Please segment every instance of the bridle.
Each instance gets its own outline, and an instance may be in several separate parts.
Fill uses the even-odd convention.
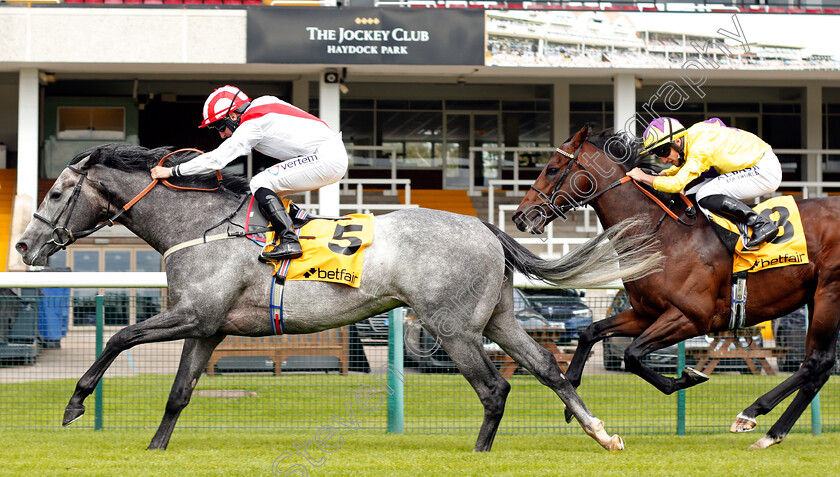
[[[560,154],[570,159],[567,166],[558,180],[550,196],[549,196],[531,184],[530,189],[536,192],[539,198],[543,200],[543,204],[551,209],[565,221],[567,217],[564,212],[571,210],[583,204],[576,205],[564,204],[557,206],[556,201],[557,196],[560,192],[560,189],[564,183],[574,164],[578,164],[579,167],[588,173],[589,171],[581,164],[577,160],[584,143],[582,140],[580,144],[573,154],[571,154],[559,148],[555,148],[555,152]]]
[[[68,229],[68,225],[79,198],[83,184],[87,181],[94,183],[91,179],[87,177],[88,171],[79,169],[68,164],[67,168],[81,176],[80,180],[75,185],[70,197],[56,217],[52,221],[36,213],[32,216],[52,228],[50,240],[45,243],[45,245],[52,243],[63,249],[77,240],[88,236],[107,226],[113,226],[119,217],[126,212],[158,184],[162,183],[169,188],[178,190],[213,191],[223,188],[221,172],[216,171],[218,184],[215,188],[207,189],[177,186],[165,180],[154,179],[151,183],[107,220],[89,229],[73,232]],[[108,202],[106,213],[110,213],[112,206],[112,195],[109,189],[100,180],[95,183],[105,191]],[[166,159],[177,153],[189,151],[203,153],[200,149],[185,148],[168,153],[158,162],[158,166],[162,165]]]
[[[53,243],[63,249],[78,239],[88,236],[106,226],[113,225],[113,221],[121,215],[122,210],[109,220],[93,228],[73,233],[67,227],[71,216],[74,210],[79,198],[82,186],[85,181],[91,181],[87,176],[88,171],[83,171],[69,165],[66,168],[82,176],[76,184],[72,192],[70,197],[54,220],[47,219],[36,212],[33,217],[43,222],[48,226],[52,228],[51,234],[51,238],[46,244]],[[110,212],[111,206],[111,193],[103,183],[99,182],[99,186],[105,189],[108,200],[108,207],[107,211]],[[58,223],[64,215],[63,225]]]
[[[696,221],[696,213],[690,200],[683,194],[679,194],[686,206],[686,215],[695,220],[690,223],[685,221],[674,213],[658,198],[630,177],[625,176],[615,181],[605,188],[587,197],[572,204],[568,203],[556,205],[556,201],[563,185],[572,168],[575,164],[589,175],[593,175],[578,159],[583,146],[588,141],[582,141],[573,154],[569,153],[557,147],[555,152],[569,158],[568,164],[554,186],[550,196],[538,189],[532,183],[530,187],[543,202],[542,204],[550,209],[564,220],[567,220],[566,212],[588,204],[610,190],[623,184],[632,181],[637,188],[661,208],[671,218],[686,226],[692,226]],[[665,216],[659,221],[660,224]]]

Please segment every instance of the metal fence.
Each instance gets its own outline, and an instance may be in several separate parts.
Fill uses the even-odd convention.
[[[253,338],[230,337],[216,350],[178,427],[225,428],[311,429],[340,421],[363,429],[386,430],[395,376],[404,386],[402,424],[403,432],[426,433],[477,432],[484,412],[474,392],[442,351],[430,347],[430,338],[413,321],[410,308],[405,315],[380,315],[351,326],[314,335]],[[682,358],[692,365],[719,350],[724,358],[711,370],[711,381],[671,396],[663,395],[641,379],[622,370],[623,341],[617,339],[593,348],[579,392],[594,414],[604,420],[610,433],[725,433],[736,414],[789,375],[797,367],[804,349],[805,319],[800,315],[777,320],[778,327],[753,330],[752,350],[765,350],[745,359],[726,336],[699,338],[684,343],[685,353],[669,349],[652,356],[650,364],[665,373],[675,373]],[[36,288],[19,290],[0,289],[0,427],[59,428],[64,409],[81,375],[92,363],[101,345],[124,325],[141,321],[167,306],[165,291],[137,296],[113,295],[97,298],[73,289]],[[178,365],[182,342],[144,344],[121,354],[106,374],[99,390],[86,401],[87,415],[72,426],[94,428],[154,428],[159,424]],[[518,290],[517,316],[528,331],[558,355],[562,367],[575,348],[577,330],[625,306],[614,290],[588,290],[584,297],[570,291]],[[484,347],[512,384],[500,433],[580,433],[579,426],[564,423],[562,405],[554,393],[526,373],[512,366],[492,342]],[[803,415],[793,432],[840,431],[840,407],[837,376],[832,376],[821,393],[818,412]],[[388,332],[396,319],[405,325],[404,375],[388,367]],[[790,402],[788,398],[769,415],[759,418],[759,426],[770,426]]]

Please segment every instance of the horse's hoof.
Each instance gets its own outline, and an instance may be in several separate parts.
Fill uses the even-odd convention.
[[[776,439],[772,438],[766,435],[749,447],[750,450],[758,450],[765,449],[781,441],[783,439]]]
[[[757,424],[756,420],[747,416],[741,413],[736,416],[735,421],[730,428],[730,432],[734,433],[749,432],[754,430]]]
[[[709,380],[709,376],[708,376],[701,372],[690,367],[686,367],[684,370],[683,375],[687,377],[691,381],[697,384],[702,383]]]
[[[68,406],[65,410],[62,426],[66,426],[74,422],[80,418],[85,412],[85,408],[82,404],[78,407],[72,407],[68,405]]]
[[[570,424],[574,416],[570,409],[567,407],[564,412],[566,422]]]
[[[618,434],[612,436],[610,440],[608,445],[607,450],[612,451],[621,451],[625,449],[625,444],[623,440]]]

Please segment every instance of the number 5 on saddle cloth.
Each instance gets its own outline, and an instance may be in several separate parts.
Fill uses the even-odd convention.
[[[281,199],[292,220],[302,248],[302,256],[295,259],[287,259],[273,262],[274,272],[271,279],[269,299],[269,314],[274,334],[285,334],[283,315],[283,293],[286,280],[307,280],[324,281],[348,285],[356,288],[360,287],[365,248],[372,243],[374,219],[372,215],[354,214],[338,218],[326,218],[311,216],[287,199]],[[262,216],[252,197],[248,207],[248,216],[245,226],[245,230],[267,225],[268,221]],[[249,234],[245,235],[260,246],[272,242],[274,232],[269,230],[264,237]]]
[[[745,318],[745,310],[747,297],[746,284],[748,273],[753,273],[771,268],[805,264],[809,263],[806,241],[797,204],[791,196],[782,196],[769,199],[755,206],[754,210],[775,223],[781,229],[776,237],[755,249],[744,249],[741,232],[736,225],[714,214],[708,214],[711,223],[721,240],[733,256],[732,301],[729,329],[736,329],[743,326]]]
[[[354,214],[338,218],[322,218],[309,215],[287,199],[281,200],[292,218],[304,254],[299,259],[274,261],[274,273],[278,278],[288,280],[306,280],[325,281],[344,284],[357,288],[360,284],[364,250],[372,242],[374,218],[372,215]],[[248,230],[268,222],[259,213],[252,200],[248,208],[248,219],[244,228]],[[268,231],[265,238],[255,235],[246,236],[261,246],[272,242],[274,231]]]

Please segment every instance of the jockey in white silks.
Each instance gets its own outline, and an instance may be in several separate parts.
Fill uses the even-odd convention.
[[[205,173],[220,170],[236,158],[250,153],[252,149],[279,160],[279,163],[255,175],[250,182],[250,188],[261,211],[269,220],[275,231],[274,247],[267,247],[261,254],[261,259],[276,260],[300,257],[302,252],[290,218],[279,198],[294,193],[314,190],[339,181],[347,172],[348,158],[340,133],[336,133],[320,119],[273,96],[262,96],[252,101],[238,88],[229,85],[216,89],[204,103],[202,127],[217,131],[224,140],[218,148],[174,167],[154,167],[151,172],[153,178],[160,179]]]

